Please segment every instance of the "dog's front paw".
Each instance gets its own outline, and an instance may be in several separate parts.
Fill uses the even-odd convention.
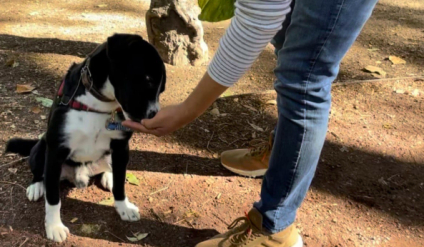
[[[43,196],[44,192],[44,186],[42,180],[41,182],[37,182],[32,184],[27,188],[26,192],[27,198],[31,201],[36,201]]]
[[[102,175],[101,182],[102,186],[106,189],[107,189],[112,192],[113,184],[113,174],[110,172],[104,172]]]
[[[140,216],[138,207],[128,201],[128,198],[124,198],[126,199],[122,201],[115,201],[115,207],[122,220],[127,221],[136,221],[140,220]]]
[[[70,234],[69,230],[66,226],[61,223],[57,224],[47,224],[46,222],[46,226],[45,224],[46,230],[47,238],[56,242],[61,242],[66,240],[68,234]]]

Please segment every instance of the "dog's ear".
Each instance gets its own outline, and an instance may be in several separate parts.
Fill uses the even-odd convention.
[[[130,56],[143,40],[141,36],[137,35],[121,34],[114,34],[114,35],[108,38],[107,41],[107,54],[110,60],[121,60],[126,58]]]

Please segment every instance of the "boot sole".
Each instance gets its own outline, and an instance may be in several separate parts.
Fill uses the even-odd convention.
[[[230,171],[236,174],[247,177],[252,177],[254,178],[262,176],[266,173],[267,169],[262,169],[251,171],[242,170],[236,169],[226,165],[223,163],[221,163],[222,165],[223,166]],[[296,245],[295,247],[297,247]]]
[[[296,243],[292,246],[290,247],[303,247],[303,240],[301,236],[299,235],[298,234],[298,239]]]

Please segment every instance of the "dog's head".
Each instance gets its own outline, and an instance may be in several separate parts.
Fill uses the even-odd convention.
[[[110,66],[109,71],[109,78],[110,82],[114,88],[115,97],[124,112],[125,117],[138,122],[146,118],[153,118],[159,109],[159,95],[165,90],[166,76],[165,66],[156,49],[150,44],[137,35],[120,34],[116,34],[108,38],[106,48]]]

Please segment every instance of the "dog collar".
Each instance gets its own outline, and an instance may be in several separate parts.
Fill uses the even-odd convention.
[[[95,88],[92,77],[89,67],[91,58],[89,57],[88,57],[84,66],[81,71],[81,79],[82,83],[84,86],[94,97],[103,102],[111,102],[115,101],[114,99],[110,99],[105,96],[102,94]]]
[[[83,111],[94,112],[99,113],[110,114],[116,111],[118,112],[123,110],[121,108],[117,108],[117,109],[111,112],[98,111],[98,110],[91,108],[88,106],[74,99],[73,97],[69,98],[65,96],[64,97],[63,91],[65,83],[65,80],[63,80],[58,91],[57,96],[57,103],[58,101],[60,106],[61,105],[67,106],[73,109]],[[65,99],[66,97],[68,100],[67,102],[63,102]]]

